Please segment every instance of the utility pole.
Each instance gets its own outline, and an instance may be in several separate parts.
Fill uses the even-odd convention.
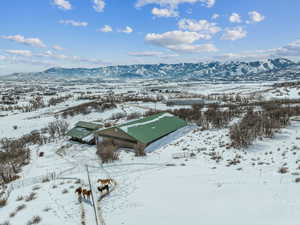
[[[86,167],[88,179],[89,184],[91,192],[92,199],[94,212],[96,223],[98,225],[99,225],[98,218],[96,210],[96,206],[95,202],[92,188],[90,180],[89,170],[88,169],[88,165],[86,165]]]

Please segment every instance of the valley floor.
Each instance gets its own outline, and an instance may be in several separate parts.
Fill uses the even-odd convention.
[[[229,128],[202,130],[196,126],[190,126],[176,132],[149,146],[147,156],[138,158],[124,149],[120,149],[120,161],[103,165],[96,154],[96,147],[70,141],[66,138],[59,139],[54,142],[40,146],[31,146],[31,161],[20,173],[21,179],[14,182],[16,187],[11,193],[6,206],[0,208],[0,225],[9,220],[9,225],[27,225],[34,216],[40,216],[40,225],[52,225],[57,224],[70,225],[81,224],[92,225],[96,224],[94,210],[91,200],[85,200],[80,204],[74,191],[78,186],[89,188],[86,165],[88,168],[95,199],[96,215],[101,225],[231,225],[298,225],[300,218],[300,202],[299,193],[300,183],[296,183],[295,179],[300,177],[300,122],[292,121],[290,126],[277,133],[274,138],[258,140],[249,149],[243,150],[229,148]],[[44,111],[31,113],[22,113],[0,118],[0,131],[1,137],[17,137],[46,126],[53,118]],[[74,125],[78,120],[90,120],[107,119],[114,113],[125,111],[132,112],[143,112],[147,109],[136,106],[166,108],[161,104],[137,103],[124,105],[103,113],[92,113],[87,116],[78,115],[69,119],[70,124]],[[98,178],[111,178],[116,181],[113,191],[99,202],[100,193],[96,190]],[[55,173],[58,179],[41,182],[38,177]],[[288,173],[278,173],[281,167],[288,167]],[[54,112],[60,110],[61,105],[48,111]],[[45,157],[38,157],[38,152],[45,152]],[[17,123],[19,127],[16,131],[11,127]],[[173,157],[181,155],[189,156],[177,159]],[[30,193],[35,193],[35,197],[29,199]],[[79,178],[83,184],[77,183]]]

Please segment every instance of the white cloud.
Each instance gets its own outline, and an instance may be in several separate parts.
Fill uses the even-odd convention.
[[[252,11],[248,13],[251,21],[250,20],[250,24],[251,22],[253,23],[257,23],[263,21],[265,18],[265,16],[264,16],[258,12],[256,11]]]
[[[179,15],[177,11],[175,11],[172,9],[165,8],[161,9],[157,8],[153,8],[152,10],[152,14],[157,17],[177,17]]]
[[[32,56],[32,52],[28,50],[6,50],[5,52],[13,55],[17,55],[29,57]]]
[[[133,32],[133,29],[131,27],[127,26],[126,25],[125,29],[121,30],[118,31],[124,33],[125,33],[129,34]]]
[[[139,52],[129,52],[128,55],[136,57],[144,58],[145,57],[149,57],[164,58],[164,59],[169,58],[177,57],[179,56],[178,54],[174,54],[166,53],[158,51],[143,51]]]
[[[275,50],[273,50],[275,55],[286,57],[300,57],[300,40],[297,40],[283,47],[279,48]]]
[[[38,56],[47,57],[48,57],[56,59],[67,59],[68,57],[68,56],[61,54],[53,53],[53,52],[49,50],[43,53],[38,54]]]
[[[63,48],[62,47],[58,45],[54,45],[53,47],[52,45],[52,48],[58,51],[61,51],[65,49]]]
[[[229,28],[225,29],[225,32],[223,36],[222,35],[222,40],[232,40],[232,41],[244,38],[247,36],[247,31],[245,30],[241,27],[237,27],[233,28]]]
[[[53,3],[61,9],[67,10],[71,10],[72,8],[72,6],[69,1],[65,0],[53,0]]]
[[[277,58],[281,57],[294,59],[299,60],[300,56],[300,40],[299,40],[282,47],[270,49],[255,50],[251,51],[247,51],[236,53],[228,53],[220,55],[215,57],[215,59],[220,60],[227,60],[225,61],[232,60],[241,60],[245,61],[254,60],[260,60],[264,59]]]
[[[146,35],[145,40],[153,44],[161,46],[172,45],[181,44],[192,43],[200,39],[199,36],[199,34],[195,32],[183,31],[171,31],[161,34],[151,33]]]
[[[232,23],[241,23],[242,21],[240,15],[237,13],[232,13],[230,17],[229,16],[229,21]]]
[[[216,52],[219,50],[212,44],[203,44],[199,45],[185,44],[180,44],[182,45],[178,45],[170,46],[169,49],[178,52],[189,53],[193,53],[210,52]]]
[[[82,22],[71,20],[61,20],[58,22],[62,24],[71,25],[77,27],[84,27],[88,26],[88,23],[86,22]]]
[[[105,3],[104,0],[92,0],[94,5],[93,4],[93,9],[94,7],[95,11],[99,12],[103,12],[105,7]]]
[[[213,14],[211,18],[214,20],[219,18],[220,16],[221,15],[214,13],[216,14]]]
[[[222,30],[221,29],[221,28],[216,25],[216,23],[210,23],[209,21],[205,20],[198,20],[200,21],[189,19],[182,19],[178,22],[178,26],[180,29],[187,30],[195,32],[197,32],[200,34],[205,36],[204,40],[205,39],[210,39],[212,36]]]
[[[43,48],[47,46],[38,38],[25,38],[24,36],[20,35],[14,35],[12,36],[1,36],[2,39],[12,40],[13,41],[27,45],[29,45],[31,46]]]
[[[212,7],[214,6],[216,1],[214,0],[138,0],[136,4],[136,7],[141,7],[150,4],[157,4],[161,6],[165,6],[173,8],[177,8],[179,4],[188,3],[195,3],[199,2],[203,3],[208,7]]]
[[[108,32],[112,32],[113,31],[112,27],[108,25],[104,25],[100,30],[99,28],[99,31],[107,33]]]
[[[197,45],[193,45],[194,42],[199,40],[201,39],[205,39],[206,37],[196,32],[185,31],[181,31],[175,30],[176,31],[172,31],[161,34],[151,33],[146,35],[145,40],[150,43],[154,45],[166,48],[174,51],[183,52],[206,52],[217,51],[216,47],[211,44]]]
[[[152,57],[159,56],[163,55],[163,52],[155,51],[145,51],[141,52],[130,52],[127,54],[131,56],[142,57]]]
[[[46,52],[38,54],[36,56],[48,58],[54,59],[62,62],[81,63],[89,64],[94,65],[99,65],[104,63],[101,60],[97,59],[85,58],[77,56],[68,55],[60,54],[55,53],[51,51],[46,51]]]

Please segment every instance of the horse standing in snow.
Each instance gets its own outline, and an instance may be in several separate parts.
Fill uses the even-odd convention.
[[[76,194],[77,192],[79,202],[81,202],[82,194],[83,191],[81,187],[78,187],[75,191]]]
[[[97,187],[98,191],[102,192],[100,193],[102,193],[105,189],[108,194],[109,192],[109,187],[106,183],[106,185],[102,187]]]
[[[96,181],[102,185],[108,185],[113,183],[113,180],[111,179],[98,179],[98,181]]]
[[[83,196],[84,198],[87,197],[87,199],[90,199],[91,194],[91,190],[89,190],[83,189],[82,194],[83,192]]]

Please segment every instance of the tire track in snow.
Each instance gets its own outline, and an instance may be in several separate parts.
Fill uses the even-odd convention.
[[[105,221],[104,220],[102,211],[100,203],[103,198],[107,196],[113,191],[114,191],[117,185],[117,183],[114,179],[113,182],[113,188],[110,189],[109,192],[105,193],[105,194],[100,196],[96,202],[97,206],[97,212],[99,220],[101,224],[102,225],[106,225]]]
[[[80,202],[80,215],[81,213],[80,217],[81,219],[81,223],[79,224],[83,225],[86,225],[85,210],[83,205],[83,201],[81,199]]]

